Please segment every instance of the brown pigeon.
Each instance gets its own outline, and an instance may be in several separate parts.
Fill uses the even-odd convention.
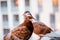
[[[31,21],[31,19],[34,17],[31,16],[30,18],[30,14],[26,14],[25,16],[24,14],[25,19],[23,23],[19,25],[11,31],[11,32],[4,36],[4,40],[28,40],[31,36],[33,32],[33,25]],[[27,11],[23,14],[28,13]]]
[[[40,38],[39,40],[42,40],[40,39],[44,36],[41,35],[46,35],[46,34],[51,32],[52,30],[52,29],[48,27],[48,26],[41,22],[36,21],[38,22],[32,20],[33,25],[34,29],[33,32],[41,37]],[[24,14],[24,15],[29,14],[31,15],[28,16],[33,17],[29,11],[27,11],[29,12]],[[31,17],[31,19],[32,19],[32,18]]]

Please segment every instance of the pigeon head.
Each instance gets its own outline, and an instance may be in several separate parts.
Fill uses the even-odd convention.
[[[24,15],[25,18],[33,19],[33,17],[29,11],[25,11],[23,15]]]

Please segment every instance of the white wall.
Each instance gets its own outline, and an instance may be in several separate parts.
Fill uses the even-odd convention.
[[[0,9],[0,40],[3,40],[3,30],[2,19],[1,8]],[[1,3],[0,5],[1,7]]]
[[[50,27],[50,15],[53,10],[52,7],[52,0],[43,0],[43,11],[40,15],[40,21],[44,23],[48,26]]]

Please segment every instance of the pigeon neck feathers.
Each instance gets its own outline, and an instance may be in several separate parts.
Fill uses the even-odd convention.
[[[25,25],[26,25],[31,22],[29,18],[28,17],[26,18],[25,19],[23,23]]]

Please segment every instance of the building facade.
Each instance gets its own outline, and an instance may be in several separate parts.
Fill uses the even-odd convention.
[[[38,20],[36,21],[40,21],[44,23],[48,26],[52,28],[53,30],[58,29],[56,30],[60,30],[60,0],[0,0],[0,40],[3,40],[3,36],[6,34],[18,25],[23,22],[24,16],[23,18],[23,14],[26,10],[30,11],[33,16],[34,17]]]

